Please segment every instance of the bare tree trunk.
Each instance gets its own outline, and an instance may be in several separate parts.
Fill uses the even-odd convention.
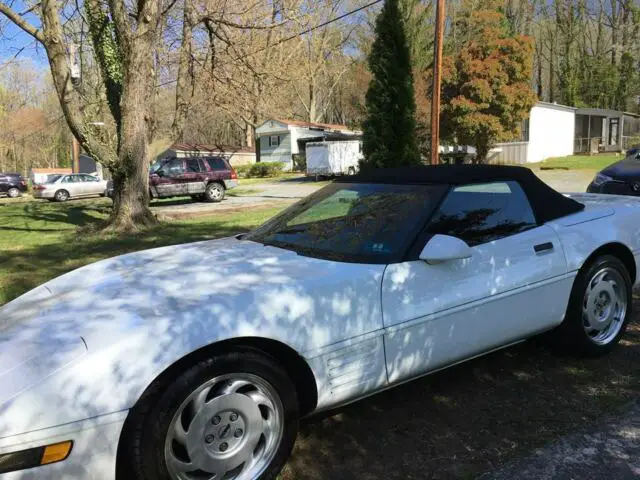
[[[252,124],[248,122],[245,122],[245,142],[247,147],[253,147],[254,141],[254,128]]]
[[[127,57],[125,64],[122,98],[120,106],[121,120],[118,131],[118,166],[112,170],[114,185],[114,204],[110,221],[111,228],[120,231],[134,230],[138,227],[152,225],[157,221],[148,207],[149,202],[148,167],[150,163],[149,145],[151,138],[151,106],[155,89],[154,48],[157,40],[159,15],[159,0],[148,0],[144,4],[144,11],[139,14],[145,19],[140,24],[137,32],[126,53]]]

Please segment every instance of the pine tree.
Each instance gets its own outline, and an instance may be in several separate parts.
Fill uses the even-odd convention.
[[[364,158],[360,165],[362,169],[388,167],[420,164],[420,157],[415,140],[415,103],[411,60],[402,18],[397,0],[386,0],[376,21],[375,32],[376,36],[369,58],[369,66],[372,76],[366,96],[367,117],[364,122],[363,150]]]

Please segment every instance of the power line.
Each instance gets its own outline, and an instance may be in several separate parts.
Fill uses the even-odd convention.
[[[319,24],[280,40],[272,45],[266,46],[247,54],[244,58],[250,57],[266,50],[273,48],[291,40],[297,38],[338,21],[366,9],[383,1],[384,0],[375,0],[367,4],[347,12],[334,18]],[[178,79],[172,79],[156,85],[157,88],[171,84],[176,83]]]

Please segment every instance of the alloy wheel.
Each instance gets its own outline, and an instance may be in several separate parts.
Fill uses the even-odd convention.
[[[215,480],[251,480],[259,477],[267,468],[275,456],[283,436],[284,409],[276,390],[262,378],[248,373],[235,373],[216,377],[202,384],[187,397],[178,408],[170,424],[165,443],[165,459],[170,473],[174,479],[192,480],[205,478]]]
[[[606,345],[616,338],[624,323],[628,306],[628,291],[623,277],[615,268],[605,267],[594,274],[588,283],[583,300],[582,310],[583,326],[590,340],[597,345]]]

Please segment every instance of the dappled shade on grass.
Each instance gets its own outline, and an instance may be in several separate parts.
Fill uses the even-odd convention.
[[[74,269],[95,261],[130,252],[168,245],[213,239],[248,231],[279,211],[282,207],[256,208],[243,212],[226,212],[218,215],[187,220],[165,222],[138,234],[119,236],[91,232],[91,227],[104,220],[109,214],[111,203],[107,200],[92,200],[71,202],[63,204],[39,202],[13,202],[0,200],[0,305],[53,278]]]

